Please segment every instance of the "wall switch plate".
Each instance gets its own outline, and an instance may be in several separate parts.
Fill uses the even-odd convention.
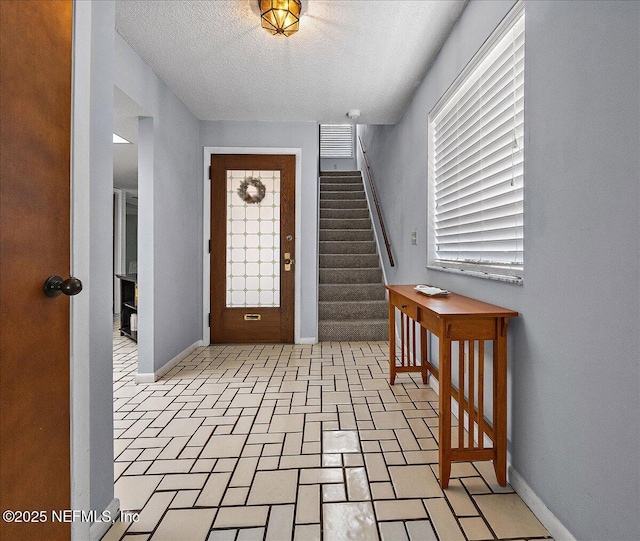
[[[411,244],[413,245],[417,245],[417,231],[416,233],[415,231],[411,233]]]

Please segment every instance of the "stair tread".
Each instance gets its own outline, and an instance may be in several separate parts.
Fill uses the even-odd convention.
[[[388,330],[389,328],[387,319],[372,319],[368,320],[327,320],[319,322],[319,340],[324,341],[384,341],[388,340]]]
[[[321,180],[321,186],[335,186],[337,189],[342,190],[344,186],[351,186],[359,188],[363,186],[362,180],[348,180],[350,181],[342,180],[338,182],[330,181],[326,178]]]
[[[353,319],[349,320],[339,319],[332,319],[320,320],[320,323],[328,324],[339,324],[344,325],[342,324],[352,325],[357,324],[363,321],[374,323],[383,323],[388,326],[388,318],[363,318],[361,319]]]
[[[332,241],[323,240],[319,241],[321,249],[337,248],[341,249],[345,249],[356,248],[363,245],[368,248],[375,247],[375,241],[371,240],[364,241],[338,240]],[[329,253],[344,253],[342,252],[326,252]]]
[[[380,282],[370,282],[366,283],[362,283],[358,284],[358,288],[361,288],[365,286],[377,286],[384,287],[382,283]],[[354,284],[342,284],[333,283],[329,284],[320,284],[321,287],[347,287],[351,285],[351,286]]]
[[[384,323],[386,326],[390,321],[386,318],[372,318],[350,319],[323,319],[318,322],[321,323],[331,323],[343,325],[354,325],[359,323],[362,321],[366,321],[370,323]]]
[[[348,303],[357,304],[377,304],[382,303],[387,304],[386,300],[379,299],[381,300],[365,300],[359,301],[359,300],[337,301],[319,301],[319,302],[327,304],[350,304]]]
[[[337,238],[343,239],[347,238],[353,240],[362,240],[369,241],[373,240],[373,229],[369,228],[369,229],[358,230],[350,229],[321,229],[320,234],[323,241],[331,241],[339,239]],[[354,239],[354,237],[358,237],[358,239]]]
[[[365,289],[348,290],[346,291],[338,289],[321,289],[319,297],[322,302],[344,302],[351,301],[380,300],[386,302],[385,295],[385,291],[374,288],[363,288]]]

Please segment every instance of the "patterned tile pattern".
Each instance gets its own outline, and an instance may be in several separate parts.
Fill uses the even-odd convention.
[[[419,374],[402,375],[393,387],[387,383],[387,342],[323,343],[316,345],[222,345],[198,349],[157,383],[135,385],[136,346],[116,333],[114,356],[115,459],[116,494],[123,509],[141,512],[138,522],[115,524],[105,540],[223,540],[305,541],[376,540],[386,541],[461,540],[548,538],[548,533],[513,490],[497,486],[490,463],[453,464],[451,486],[443,492],[437,481],[437,395],[419,381]]]

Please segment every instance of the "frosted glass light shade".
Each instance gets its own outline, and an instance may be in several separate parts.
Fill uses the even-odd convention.
[[[288,37],[298,31],[301,8],[301,4],[300,0],[259,0],[262,24],[262,27],[273,35],[281,34]]]

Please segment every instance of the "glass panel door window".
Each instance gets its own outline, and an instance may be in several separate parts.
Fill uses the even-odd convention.
[[[226,216],[227,223],[226,248],[226,308],[252,307],[280,307],[280,171],[227,170],[227,195]]]

